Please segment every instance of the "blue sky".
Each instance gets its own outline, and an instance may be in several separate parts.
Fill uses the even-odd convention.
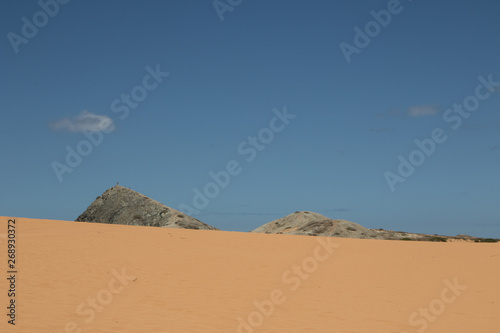
[[[350,1],[219,1],[217,12],[212,1],[71,1],[64,4],[41,0],[53,17],[39,13],[43,7],[36,1],[3,1],[0,16],[1,97],[2,175],[0,182],[0,215],[73,220],[100,194],[118,182],[178,210],[183,204],[195,209],[193,189],[214,191],[192,216],[224,230],[246,231],[301,209],[358,222],[366,227],[453,235],[461,233],[500,238],[500,174],[500,89],[493,84],[481,86],[480,78],[500,83],[499,2],[495,1]],[[208,173],[224,171],[230,161],[234,169],[228,184],[217,185]],[[411,155],[416,165],[410,173],[397,173],[401,157],[408,161]],[[87,154],[71,166],[66,162],[67,148]],[[461,116],[452,106],[466,103],[468,108]],[[435,129],[441,129],[440,143],[431,137]],[[414,140],[428,144],[427,156]],[[341,45],[357,50],[346,57]],[[396,177],[391,186],[386,179],[387,172]],[[378,14],[383,24],[376,22],[372,11]],[[65,171],[57,176],[54,165]],[[36,34],[28,26],[37,23]],[[356,26],[367,36],[357,35]]]

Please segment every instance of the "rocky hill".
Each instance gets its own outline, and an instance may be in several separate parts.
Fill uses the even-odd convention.
[[[366,228],[358,224],[344,220],[334,220],[317,213],[306,211],[301,211],[286,216],[277,220],[272,221],[252,230],[252,232],[278,234],[305,235],[332,237],[355,238],[383,239],[383,236],[371,229]]]
[[[439,235],[435,235],[378,229],[370,229],[353,222],[338,219],[334,220],[317,213],[306,211],[300,211],[270,222],[263,225],[251,231],[258,233],[280,234],[303,235],[330,237],[369,239],[399,240],[412,241],[452,242],[496,242],[500,241],[499,239],[483,238],[479,238],[466,235],[449,236]]]
[[[125,187],[117,185],[107,190],[92,203],[75,221],[80,222],[92,222],[101,223],[164,227],[190,229],[219,230],[181,212],[160,203],[144,195]],[[480,242],[498,242],[498,239],[478,238],[465,235],[450,236],[432,235],[377,229],[370,229],[353,222],[339,219],[331,219],[320,214],[308,211],[300,211],[265,224],[251,231],[257,233],[300,235],[368,239],[407,240],[424,241],[436,241],[440,242],[455,241]]]
[[[164,227],[191,229],[217,230],[217,229],[179,211],[164,205],[144,195],[125,187],[117,185],[107,190],[92,203],[76,220],[78,222],[92,222],[114,224],[134,225]]]

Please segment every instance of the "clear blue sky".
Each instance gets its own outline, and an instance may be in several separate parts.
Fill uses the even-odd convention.
[[[358,222],[366,227],[454,235],[459,233],[500,238],[500,88],[481,86],[478,76],[500,82],[500,26],[498,19],[500,4],[497,0],[467,1],[394,1],[234,1],[227,11],[227,0],[221,0],[218,14],[211,0],[143,1],[73,1],[47,7],[53,17],[43,14],[37,0],[5,1],[0,5],[1,111],[2,158],[0,190],[0,215],[73,220],[100,194],[118,182],[178,210],[182,203],[193,207],[194,187],[201,190],[213,180],[208,173],[224,170],[231,160],[239,166],[226,187],[210,188],[219,192],[194,217],[224,230],[246,231],[300,209]],[[89,148],[93,150],[75,167],[57,177],[53,164],[70,166],[65,162],[68,147],[75,150]],[[429,156],[417,151],[416,139],[426,142],[439,127],[442,133]],[[398,175],[399,155],[408,160],[411,155],[418,164],[411,174]],[[346,58],[341,45],[352,51],[355,46],[356,25],[365,35],[368,26],[370,43],[358,35],[358,48]],[[381,14],[385,28],[369,12],[387,10],[390,6],[391,20]],[[467,102],[471,111],[463,111],[467,118],[449,108]],[[98,145],[91,144],[82,131],[103,137]],[[385,177],[386,171],[398,177],[391,188]],[[276,118],[285,109],[293,117],[284,122]],[[35,20],[39,26],[36,33],[29,27]],[[132,93],[136,101],[121,99]],[[160,70],[156,80],[148,73]],[[253,147],[249,136],[257,137]]]

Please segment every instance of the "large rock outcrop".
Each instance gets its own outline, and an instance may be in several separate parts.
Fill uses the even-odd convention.
[[[165,227],[191,229],[217,230],[217,229],[179,211],[162,204],[144,195],[123,186],[117,185],[107,190],[92,203],[76,220],[78,222],[91,222],[115,224]]]
[[[272,221],[252,230],[252,232],[278,234],[305,235],[331,237],[380,239],[382,237],[374,231],[352,222],[344,220],[334,220],[317,213],[305,211],[301,211],[286,216],[277,220]]]

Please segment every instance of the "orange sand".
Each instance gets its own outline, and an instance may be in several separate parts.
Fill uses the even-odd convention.
[[[467,332],[500,333],[500,244],[414,242],[346,239],[156,228],[16,218],[17,245],[16,304],[16,326],[8,325],[7,236],[7,217],[0,220],[0,303],[1,313],[0,332],[94,333],[103,332],[119,333],[236,332],[244,333],[257,332],[277,333],[306,332],[384,332]],[[430,308],[427,316],[418,314],[419,308]],[[455,283],[468,288],[451,290],[449,286]]]

